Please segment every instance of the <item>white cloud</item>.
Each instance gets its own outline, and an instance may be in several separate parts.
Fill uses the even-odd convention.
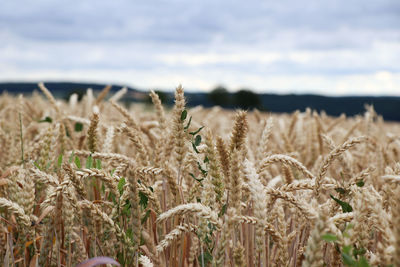
[[[243,50],[241,53],[214,53],[216,52],[210,53],[209,52],[203,53],[171,53],[161,54],[158,58],[161,62],[170,65],[180,65],[197,66],[215,64],[239,64],[247,62],[253,63],[264,64],[270,64],[282,58],[282,55],[278,53],[264,52],[247,52]]]
[[[228,87],[232,90],[236,90],[243,87],[252,88],[257,92],[280,93],[312,93],[330,95],[387,95],[400,96],[400,90],[398,90],[400,82],[400,73],[394,73],[383,71],[367,74],[326,76],[317,74],[313,75],[278,75],[264,76],[231,72],[218,71],[211,74],[203,70],[195,72],[183,71],[179,72],[167,71],[163,69],[154,70],[150,72],[133,69],[116,70],[112,69],[94,70],[80,69],[63,71],[49,70],[32,71],[23,75],[17,71],[13,70],[4,71],[0,72],[0,80],[6,80],[11,81],[15,80],[30,81],[74,81],[111,83],[130,86],[145,90],[155,88],[159,88],[162,83],[162,88],[171,90],[181,83],[187,90],[200,89],[207,91],[211,89],[219,83]]]

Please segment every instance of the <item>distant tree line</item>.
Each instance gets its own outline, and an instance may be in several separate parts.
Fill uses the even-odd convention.
[[[317,111],[325,111],[328,115],[337,116],[343,113],[349,116],[365,113],[364,104],[373,105],[377,113],[383,116],[385,120],[400,121],[400,97],[390,96],[375,97],[371,96],[354,96],[332,97],[320,95],[304,94],[281,94],[265,93],[257,94],[248,89],[243,89],[230,93],[224,86],[218,86],[209,92],[195,92],[185,91],[188,106],[195,106],[200,105],[206,107],[211,107],[215,105],[230,109],[235,109],[240,108],[250,110],[254,108],[265,111],[282,113],[287,112],[293,112],[296,110],[304,111],[307,107]],[[48,82],[46,85],[55,97],[68,100],[71,94],[76,93],[80,99],[86,92],[88,88],[92,88],[95,93],[100,91],[106,86],[102,84],[84,83]],[[35,90],[37,90],[37,83],[0,83],[0,93],[6,91],[12,94],[20,94],[29,95]],[[163,104],[168,106],[172,106],[174,102],[174,93],[171,91],[156,90],[160,97]],[[124,104],[128,105],[133,102],[142,102],[144,99],[137,99],[134,94],[127,93],[121,100]],[[121,88],[121,86],[113,86],[109,94],[110,96]],[[141,92],[131,87],[128,92]],[[149,97],[146,101],[150,104],[151,101]]]
[[[208,95],[208,99],[212,104],[227,108],[255,109],[256,108],[262,110],[266,110],[262,103],[261,97],[257,94],[246,88],[238,90],[238,91],[233,93],[229,93],[227,89],[221,86],[218,86],[212,90]]]
[[[249,89],[241,89],[236,92],[230,93],[225,87],[221,86],[217,86],[212,90],[208,93],[186,93],[187,100],[190,106],[197,105],[202,105],[206,107],[215,106],[220,106],[224,108],[234,109],[241,108],[239,109],[250,110],[256,108],[260,110],[266,110],[262,103],[262,99],[261,96],[253,92]],[[173,94],[169,92],[159,91],[161,90],[154,90],[159,96],[163,104],[173,105]],[[150,104],[151,100],[149,96],[146,102]]]
[[[188,106],[194,106],[201,105],[205,107],[211,107],[217,105],[224,108],[233,109],[239,108],[249,110],[256,108],[263,111],[283,113],[287,112],[289,113],[297,110],[304,111],[307,107],[319,112],[324,111],[329,115],[335,116],[339,116],[343,113],[349,116],[363,114],[365,110],[364,105],[366,104],[373,105],[378,114],[382,115],[387,120],[396,121],[400,121],[400,97],[389,97],[353,96],[333,97],[308,94],[285,94],[287,95],[267,93],[258,94],[248,89],[241,89],[235,92],[229,92],[224,86],[217,86],[208,93],[198,92],[186,92],[185,95],[187,99]],[[160,94],[161,101],[168,105],[173,105],[174,97],[173,93],[169,92],[155,91]]]

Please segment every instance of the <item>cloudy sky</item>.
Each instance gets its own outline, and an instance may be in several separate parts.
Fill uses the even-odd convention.
[[[114,83],[146,89],[155,88],[172,89],[180,83],[188,90],[210,90],[219,83],[233,90],[245,87],[261,92],[292,93],[316,93],[328,95],[400,95],[400,0],[348,0],[330,1],[320,0],[298,1],[294,0],[268,1],[203,0],[195,1],[172,0],[164,1],[102,0],[92,1],[16,0],[1,2],[0,7],[0,81],[48,81],[53,80]]]

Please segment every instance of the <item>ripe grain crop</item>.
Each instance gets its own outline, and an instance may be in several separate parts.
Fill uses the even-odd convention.
[[[156,93],[151,91],[149,95],[154,105],[134,104],[126,108],[117,101],[128,91],[124,89],[110,96],[110,86],[96,96],[90,88],[80,101],[73,94],[67,102],[55,99],[42,82],[37,92],[28,97],[2,94],[0,99],[0,262],[5,266],[87,266],[94,263],[115,264],[115,260],[123,266],[400,266],[400,124],[386,121],[368,105],[364,113],[353,117],[332,117],[309,109],[288,114],[273,114],[257,111],[230,111],[219,108],[187,108],[183,87],[179,86],[175,94],[175,105],[172,110],[165,109]]]

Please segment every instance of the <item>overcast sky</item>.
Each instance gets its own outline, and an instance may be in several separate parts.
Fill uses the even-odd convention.
[[[244,86],[260,92],[295,93],[316,93],[328,95],[400,95],[400,0],[349,0],[329,1],[313,0],[303,1],[287,0],[275,1],[235,0],[163,1],[101,0],[93,1],[15,0],[0,3],[0,81],[52,81],[57,80],[114,83],[146,89],[157,88],[172,89],[181,83],[187,90],[210,90],[219,83],[234,91]]]

